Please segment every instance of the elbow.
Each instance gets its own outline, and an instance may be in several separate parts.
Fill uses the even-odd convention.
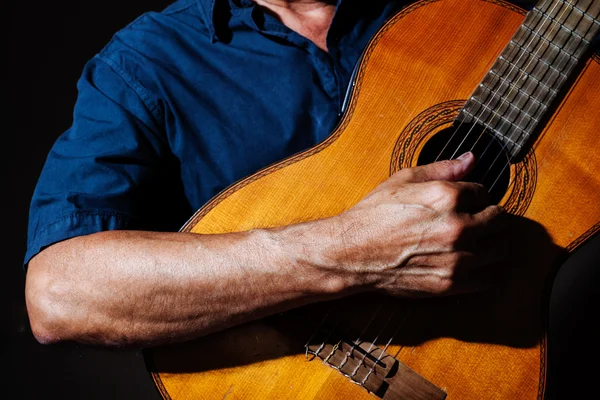
[[[60,336],[57,332],[53,331],[47,323],[37,316],[33,318],[30,318],[30,324],[33,335],[38,342],[45,345],[54,344],[60,342]]]
[[[61,296],[58,292],[65,289],[60,288],[61,284],[48,273],[46,268],[42,268],[39,264],[34,266],[30,261],[30,266],[27,274],[25,288],[25,297],[27,312],[32,333],[37,341],[42,344],[52,344],[67,340],[69,336],[66,328],[69,324],[66,309],[66,305],[60,300]]]

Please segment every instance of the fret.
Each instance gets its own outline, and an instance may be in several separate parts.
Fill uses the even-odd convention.
[[[544,1],[546,0],[536,3],[535,7],[539,9],[543,12],[547,12],[556,5],[553,3],[562,2],[564,4],[569,4],[585,12],[589,7],[593,0],[572,0],[567,2],[566,0],[558,0]]]
[[[527,105],[535,104],[528,101],[532,98],[530,96],[526,96],[522,93],[514,90],[510,93],[502,93],[496,92],[497,84],[501,83],[491,77],[489,74],[479,85],[473,95],[473,97],[488,99],[492,96],[499,99],[510,107],[521,110]]]
[[[600,26],[595,18],[588,12],[573,11],[573,7],[553,6],[549,12],[545,12],[543,9],[535,8],[528,14],[524,23],[522,26],[552,42],[578,58],[579,58],[593,39]],[[583,6],[588,7],[594,14],[600,12],[600,6],[592,3]]]
[[[571,17],[573,16],[570,10],[559,5],[548,12],[544,12],[539,9],[534,7],[533,12],[534,10],[531,20],[536,23],[542,22],[546,28],[545,31],[549,38],[552,38],[548,35],[554,34],[558,31],[558,27],[562,25],[571,32],[575,31],[581,21]],[[587,26],[584,25],[584,30],[587,31]],[[543,19],[543,22],[538,20]],[[590,20],[590,27],[592,23]]]
[[[511,90],[516,93],[521,93],[523,95],[527,97],[532,101],[536,103],[540,106],[546,106],[543,102],[528,92],[526,88],[521,88],[517,86],[512,82],[500,75],[497,75],[492,69],[490,72],[493,77],[499,81],[500,88],[504,87],[504,93],[501,94],[502,96],[507,97],[506,90]],[[513,90],[511,89],[516,89],[516,92]]]
[[[522,45],[518,42],[522,40],[527,42],[527,47],[530,48],[535,49],[536,54],[548,62],[553,64],[557,70],[563,70],[578,63],[578,59],[555,43],[544,37],[535,33],[525,26],[521,27],[526,31],[519,30],[513,39],[508,43],[518,47],[524,51],[531,52],[530,50],[524,49]],[[533,36],[530,40],[529,37],[525,37],[525,32]]]
[[[486,96],[484,100],[487,102],[490,97],[496,101],[501,103],[515,112],[519,112],[523,114],[528,118],[532,120],[537,123],[540,121],[530,114],[528,114],[533,103],[537,105],[535,107],[540,107],[546,108],[544,104],[538,102],[534,103],[536,101],[529,96],[513,96],[512,100],[507,99],[507,98],[496,93],[482,82],[479,84],[479,88],[485,92]],[[477,93],[473,97],[477,102],[479,97]],[[527,104],[527,110],[524,109]],[[530,104],[529,100],[533,100]],[[520,92],[515,92],[516,95]]]
[[[513,63],[509,62],[503,58],[498,58],[497,72],[504,75],[508,78],[516,82],[523,81],[530,79],[552,92],[556,92],[554,88],[566,80],[567,75],[559,73],[554,70],[546,69],[540,72],[540,70],[535,68],[536,64],[530,63],[521,67]]]
[[[515,110],[520,110],[522,114],[521,118],[526,118],[535,123],[537,123],[545,111],[547,107],[535,99],[520,92],[514,90],[509,95],[497,93],[494,89],[482,84],[476,91],[474,98],[478,98],[487,102],[496,102],[495,104],[501,103],[512,109],[510,113],[511,115],[515,115]]]
[[[590,0],[581,1],[559,1],[563,4],[555,4],[555,1],[551,1],[543,5],[539,8],[539,4],[532,9],[543,15],[549,14],[550,18],[554,18],[558,15],[563,17],[568,15],[571,19],[563,22],[573,30],[576,30],[574,26],[579,25],[579,33],[587,31],[591,25],[600,26],[600,22],[598,19],[600,16],[600,4]],[[577,25],[572,25],[575,21]]]
[[[542,57],[519,47],[513,42],[509,42],[506,49],[499,57],[500,61],[513,65],[525,73],[530,75],[539,80],[547,79],[547,83],[550,84],[555,81],[561,76],[565,78],[569,77],[565,71],[576,65],[575,61],[571,60],[562,66],[564,68],[560,69]],[[548,78],[544,77],[548,74]]]
[[[544,49],[548,47],[552,47],[552,53],[556,54],[557,52],[561,53],[563,58],[568,57],[578,60],[581,55],[583,50],[589,45],[590,41],[585,38],[586,42],[583,41],[572,35],[563,40],[557,40],[558,32],[562,32],[561,31],[556,24],[555,27],[550,33],[540,31],[530,27],[527,25],[522,25],[522,28],[528,32],[529,34],[534,36],[533,38],[529,37],[526,38],[525,47],[536,49],[536,45],[540,44],[542,40]],[[519,41],[523,39],[521,34],[519,37],[515,37],[515,42],[519,43]],[[566,35],[566,31],[562,29],[563,35]]]
[[[598,18],[600,14],[600,0],[544,0],[530,11],[521,25],[464,106],[460,117],[467,121],[480,124],[500,137],[508,147],[508,151],[512,157],[517,155],[541,122],[563,86],[568,80],[600,30]]]
[[[549,20],[554,24],[553,28],[558,30],[559,29],[565,33],[573,36],[580,42],[584,42],[582,43],[588,44],[591,42],[588,40],[578,32],[569,28],[568,26],[564,24],[545,14],[541,14],[543,17]],[[558,31],[555,36],[559,34]]]
[[[511,41],[509,44],[510,51],[507,53],[512,53],[513,48],[517,51],[515,52],[523,51],[529,54],[531,58],[535,58],[535,61],[544,65],[544,67],[566,77],[569,76],[562,70],[560,70],[554,65],[539,55],[534,54],[527,50],[519,47],[513,42]],[[510,62],[512,61],[506,59],[503,55],[500,55],[499,58],[505,61]],[[574,66],[575,62],[567,64],[570,66]]]
[[[600,5],[597,1],[589,0],[579,0],[573,3],[577,3],[576,5],[572,5],[573,2],[569,2],[568,5],[579,10],[584,12],[584,14],[595,20],[596,24],[600,25],[600,21],[597,20],[600,16]]]
[[[600,21],[595,20],[598,18],[598,13],[594,16],[588,13],[577,6],[570,3],[571,2],[565,1],[565,5],[569,8],[571,9],[571,11],[576,13],[582,16],[582,18],[585,17],[590,19],[596,23],[600,25]],[[589,3],[585,8],[587,9],[589,7]]]
[[[476,117],[476,122],[484,123],[490,126],[497,122],[496,119],[500,119],[518,128],[523,131],[525,131],[538,121],[525,111],[519,109],[508,103],[501,97],[496,95],[490,91],[485,99],[475,95],[470,102],[464,108]]]
[[[473,99],[474,101],[470,103],[470,106],[465,108],[473,115],[479,116],[474,121],[489,127],[491,129],[496,130],[501,134],[506,134],[508,128],[516,128],[525,133],[530,124],[531,125],[532,121],[520,113],[516,114],[516,118],[513,120],[499,111],[485,104],[477,99]],[[505,126],[504,130],[497,128],[499,124]],[[476,106],[480,107],[475,110]]]
[[[490,108],[500,107],[498,111],[504,115],[507,119],[512,121],[515,125],[523,129],[528,129],[530,125],[539,123],[539,119],[547,106],[539,103],[536,104],[530,97],[518,96],[514,96],[515,100],[510,101],[506,98],[496,93],[490,88],[480,83],[477,93],[473,97],[474,101],[484,103]]]
[[[579,17],[577,21],[581,20],[585,20],[586,24],[598,24],[597,19],[600,13],[600,5],[594,2],[576,2],[584,7],[578,7],[573,5],[568,1],[560,1],[558,2],[550,2],[547,7],[538,8],[537,4],[534,8],[539,13],[555,19],[559,19],[563,20],[566,17],[572,16]],[[570,25],[577,20],[574,19],[569,21],[569,18],[566,18],[565,24]],[[576,30],[575,26],[571,25],[570,28]]]
[[[490,73],[500,78],[501,80],[510,84],[511,88],[519,90],[541,102],[543,102],[547,98],[548,94],[554,95],[558,93],[552,86],[537,79],[530,75],[521,73],[518,77],[517,75],[522,71],[518,68],[514,68],[514,64],[502,63],[502,65],[498,70],[494,70],[495,66],[490,70]],[[518,87],[517,82],[523,85]]]
[[[522,147],[522,145],[510,137],[503,134],[498,134],[497,129],[493,127],[486,123],[481,124],[495,133],[496,133],[498,137],[502,140],[508,141],[511,145],[516,146],[520,148]],[[466,114],[469,118],[466,119],[468,119],[477,120],[475,115],[466,109],[463,108],[462,113]],[[513,125],[512,124],[505,121],[505,123],[510,125],[511,126]]]
[[[486,124],[491,124],[497,118],[501,119],[511,124],[515,125],[515,121],[508,118],[505,114],[506,110],[496,109],[492,106],[487,104],[477,98],[473,98],[473,102],[470,104],[474,104],[479,105],[478,110],[468,110],[475,115],[487,113],[490,119],[485,119],[479,118],[475,119]],[[525,127],[520,126],[516,125],[521,129],[524,129]]]
[[[594,35],[594,31],[591,27],[591,22],[588,24],[583,24],[581,20],[574,21],[569,16],[563,21],[559,21],[546,14],[538,13],[533,19],[534,22],[538,16],[550,22],[544,34],[540,36],[558,46],[564,51],[576,57],[580,57],[582,52],[580,49],[585,49],[585,44],[589,44]],[[558,17],[564,18],[563,15]]]

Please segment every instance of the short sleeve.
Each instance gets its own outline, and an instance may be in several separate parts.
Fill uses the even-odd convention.
[[[179,188],[172,185],[180,181],[162,128],[156,100],[131,78],[109,61],[95,57],[87,63],[78,84],[78,95],[74,110],[72,126],[58,138],[48,155],[30,202],[27,247],[24,264],[45,247],[68,238],[106,230],[129,229],[170,230],[164,221],[170,218],[164,211],[170,207],[170,200],[176,199]]]

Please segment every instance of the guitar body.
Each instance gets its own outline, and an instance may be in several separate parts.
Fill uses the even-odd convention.
[[[501,1],[458,0],[422,1],[402,10],[380,30],[367,47],[357,73],[348,106],[340,124],[326,142],[265,169],[223,191],[192,217],[182,231],[208,234],[241,231],[261,227],[273,227],[333,216],[351,207],[398,169],[416,165],[424,144],[438,132],[448,127],[524,19],[524,11]],[[510,167],[512,181],[500,203],[511,212],[540,225],[554,244],[551,250],[525,261],[535,272],[532,279],[519,280],[490,298],[438,299],[419,301],[398,301],[397,308],[410,307],[398,335],[386,352],[448,394],[448,399],[543,399],[545,387],[545,316],[547,312],[547,291],[557,265],[573,250],[600,229],[600,59],[596,55],[588,60],[525,158]],[[303,348],[315,328],[291,312],[221,332],[190,342],[148,350],[144,354],[156,384],[165,398],[182,399],[367,399],[376,397],[318,358],[308,361]]]

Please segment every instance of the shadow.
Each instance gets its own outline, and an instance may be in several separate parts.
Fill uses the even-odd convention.
[[[553,244],[544,228],[531,220],[509,215],[511,229],[507,257],[509,262],[499,265],[492,278],[494,283],[489,289],[479,293],[413,300],[394,298],[378,293],[354,295],[335,301],[313,304],[220,332],[189,342],[145,350],[145,358],[150,372],[180,373],[210,371],[251,364],[296,354],[303,354],[307,343],[335,343],[340,340],[350,342],[359,338],[382,347],[390,340],[393,345],[416,346],[441,338],[454,338],[461,342],[493,344],[523,349],[539,346],[544,338],[549,290],[556,267],[565,260],[566,251]]]

